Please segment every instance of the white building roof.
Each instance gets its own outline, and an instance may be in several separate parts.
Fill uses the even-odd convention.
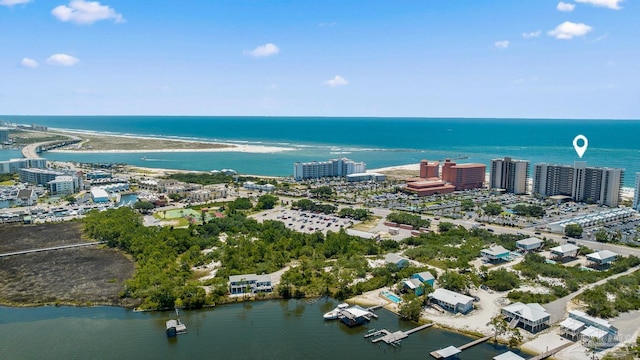
[[[418,279],[414,278],[412,278],[404,281],[404,284],[412,290],[414,290],[419,287],[422,286],[422,282]]]
[[[355,317],[360,317],[371,314],[370,313],[370,312],[357,306],[352,306],[354,307],[350,307],[344,310],[345,311],[351,314]]]
[[[590,326],[581,332],[580,334],[585,337],[593,338],[602,339],[606,337],[608,333],[605,331],[597,328],[593,326]]]
[[[543,241],[539,239],[534,237],[529,237],[531,238],[528,238],[516,241],[516,244],[521,245],[527,246],[534,245],[539,245],[543,243]]]
[[[564,254],[579,250],[579,247],[573,244],[565,244],[550,249],[551,252]]]
[[[463,352],[456,347],[452,346],[448,346],[448,347],[435,351],[435,353],[439,354],[442,358],[447,358],[458,354]]]
[[[96,198],[108,198],[109,195],[108,194],[104,189],[100,188],[93,188],[89,191],[91,192],[91,196],[95,199]]]
[[[508,351],[504,353],[493,357],[494,360],[524,360],[526,359],[510,351]]]
[[[373,239],[377,237],[379,235],[368,232],[352,229],[347,229],[346,232],[347,234],[352,236],[356,236],[367,239]]]
[[[577,310],[571,310],[570,309],[569,314],[574,316],[578,318],[586,320],[586,321],[598,324],[606,328],[611,328],[612,326],[608,321],[600,318],[593,317],[581,311]]]
[[[575,331],[585,326],[583,322],[576,320],[572,318],[568,318],[566,319],[560,323],[560,326],[568,329],[572,331]]]
[[[233,275],[229,276],[229,281],[231,282],[250,281],[258,279],[256,274],[243,274],[241,275]]]
[[[462,304],[466,304],[473,301],[473,298],[456,292],[441,288],[440,288],[429,294],[429,298],[433,298],[442,302],[453,305]]]
[[[421,278],[426,281],[428,280],[435,279],[432,273],[428,271],[424,271],[424,272],[417,273],[414,275],[418,275]]]
[[[618,256],[618,254],[614,252],[607,250],[603,250],[589,254],[585,255],[588,259],[597,260],[604,260],[613,258],[617,256]]]
[[[522,318],[528,320],[532,322],[536,322],[550,316],[540,305],[536,303],[524,304],[519,302],[508,305],[502,309],[510,313],[519,315]]]
[[[510,251],[506,249],[502,246],[500,245],[496,245],[498,246],[493,246],[487,249],[483,249],[481,252],[485,254],[496,256],[502,255],[506,253],[509,253]]]

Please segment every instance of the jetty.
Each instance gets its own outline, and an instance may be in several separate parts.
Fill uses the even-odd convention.
[[[392,332],[386,329],[383,329],[368,333],[364,336],[365,338],[374,337],[370,342],[375,343],[382,341],[389,345],[395,346],[399,344],[401,340],[405,339],[411,334],[433,326],[435,324],[431,323],[429,324],[422,325],[406,331],[399,330],[399,331]]]
[[[465,344],[458,347],[451,346],[447,347],[431,352],[430,355],[436,359],[440,359],[447,358],[451,357],[460,353],[464,350],[474,346],[486,342],[494,336],[485,336],[487,337],[480,338]]]

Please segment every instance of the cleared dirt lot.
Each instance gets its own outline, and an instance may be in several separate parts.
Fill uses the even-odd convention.
[[[123,282],[132,276],[134,269],[134,263],[118,251],[97,246],[50,251],[0,258],[0,303],[15,305],[38,305],[58,303],[67,304],[103,304],[129,306],[134,304],[122,303],[118,295],[123,289]],[[57,224],[0,226],[0,253],[80,243],[84,241],[81,235],[81,223],[61,223]]]

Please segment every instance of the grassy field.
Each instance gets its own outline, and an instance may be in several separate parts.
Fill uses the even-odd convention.
[[[123,289],[123,282],[132,276],[135,268],[134,263],[120,252],[95,246],[51,251],[6,257],[0,260],[0,303],[9,305],[24,306],[51,304],[99,304],[128,306],[133,304],[122,303],[119,294]],[[84,242],[80,223],[68,222],[57,224],[29,225],[0,225],[0,253],[73,244]]]
[[[216,149],[234,147],[230,145],[202,142],[180,141],[160,139],[148,139],[128,137],[118,136],[105,136],[81,134],[75,134],[83,139],[80,150],[170,150],[197,149]]]
[[[372,216],[369,220],[356,224],[352,227],[354,230],[365,231],[369,231],[377,226],[379,222],[382,218],[378,216]]]

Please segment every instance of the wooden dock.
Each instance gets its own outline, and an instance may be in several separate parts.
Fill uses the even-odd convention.
[[[365,338],[376,337],[370,341],[374,343],[382,341],[390,345],[396,345],[402,340],[406,338],[411,334],[433,326],[433,323],[422,325],[406,331],[400,331],[390,332],[389,330],[383,329],[372,332],[365,335]]]
[[[541,354],[531,358],[528,360],[540,360],[545,359],[572,345],[576,343],[573,342],[569,342],[551,350],[545,352]]]
[[[460,351],[462,351],[469,348],[474,346],[485,342],[492,338],[494,336],[485,336],[487,337],[480,338],[458,347],[456,348]],[[430,355],[436,359],[439,359],[443,357],[437,352],[439,351],[433,351],[429,353],[431,354]]]

